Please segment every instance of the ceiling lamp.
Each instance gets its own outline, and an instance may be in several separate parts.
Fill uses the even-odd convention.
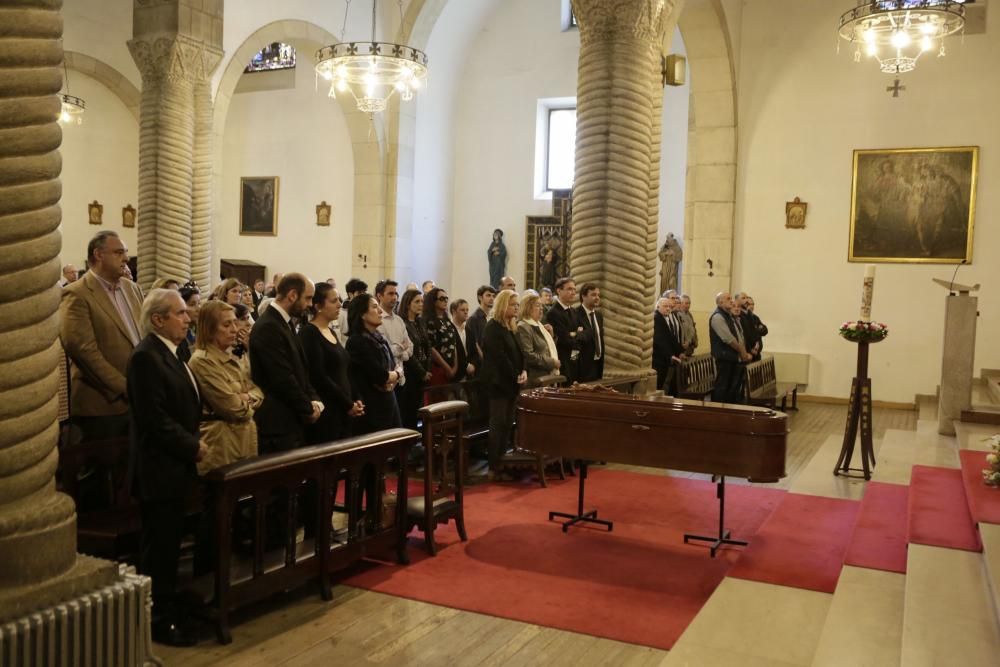
[[[860,62],[862,52],[878,61],[882,72],[890,74],[900,74],[915,70],[917,60],[925,52],[936,50],[939,58],[945,56],[944,38],[961,30],[965,23],[965,0],[859,0],[856,7],[840,16],[839,31],[840,37],[856,45],[855,62]]]
[[[80,125],[82,122],[82,115],[85,110],[85,103],[83,99],[70,94],[68,71],[64,58],[64,78],[66,85],[66,94],[60,94],[61,105],[61,109],[58,121],[63,125],[73,124]]]
[[[362,113],[373,114],[384,111],[391,97],[397,93],[403,101],[411,100],[415,92],[423,86],[428,73],[426,53],[408,46],[376,41],[375,37],[377,0],[372,0],[371,42],[343,42],[323,47],[316,52],[316,72],[324,79],[330,82],[329,96],[336,98],[338,94],[350,94],[356,102],[358,108]],[[342,38],[346,25],[351,0],[347,0]],[[402,0],[398,0],[402,25]]]

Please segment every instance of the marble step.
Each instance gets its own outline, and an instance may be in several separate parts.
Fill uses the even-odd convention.
[[[954,424],[956,431],[956,439],[958,448],[963,449],[970,449],[980,451],[988,451],[989,447],[988,438],[994,434],[1000,432],[1000,428],[995,425],[961,421],[956,421]]]
[[[914,464],[954,468],[960,468],[955,437],[938,435],[936,421],[918,420],[916,431],[911,431],[892,429],[887,430],[876,453],[876,465],[871,478],[877,481],[909,485],[911,469]]]
[[[983,556],[990,593],[994,608],[994,612],[1000,619],[1000,525],[979,523],[980,534],[983,544]]]
[[[901,664],[910,667],[950,665],[995,667],[1000,650],[1000,624],[995,610],[982,553],[911,544],[908,550],[907,574],[905,578],[901,651]]]
[[[885,667],[900,665],[902,638],[905,575],[893,572],[849,566],[844,566],[824,624],[812,663],[812,667],[841,667],[846,664],[858,667]]]

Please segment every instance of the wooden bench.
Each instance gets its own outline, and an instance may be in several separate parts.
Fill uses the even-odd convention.
[[[394,550],[399,563],[409,563],[406,551],[407,459],[411,445],[419,439],[419,433],[406,429],[391,429],[353,438],[244,460],[211,471],[205,476],[214,515],[215,560],[213,614],[220,643],[230,644],[229,615],[232,610],[310,582],[317,582],[323,600],[331,599],[330,575],[371,554]],[[240,568],[233,558],[232,540],[235,513],[249,498],[252,506],[252,562],[248,568]],[[267,550],[268,516],[276,513],[267,507],[278,499],[284,542],[278,549]],[[332,527],[337,489],[344,482],[346,527],[335,532]],[[398,499],[386,522],[383,508],[391,505],[384,491],[386,476],[392,472],[398,475]],[[303,514],[313,518],[313,538],[297,541],[300,499],[305,505]],[[316,485],[317,493],[304,492],[304,479]]]
[[[709,400],[717,380],[717,369],[715,360],[710,353],[691,356],[677,366],[677,384],[678,388],[677,397],[682,398],[702,400]]]
[[[798,385],[794,383],[783,383],[777,382],[773,357],[767,357],[758,361],[747,364],[744,368],[744,387],[746,402],[750,405],[761,405],[777,410],[779,399],[781,411],[786,412],[788,408],[788,397],[792,399],[791,410],[797,410],[797,393]]]

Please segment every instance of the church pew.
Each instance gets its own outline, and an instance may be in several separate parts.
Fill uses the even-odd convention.
[[[744,368],[745,377],[744,386],[747,405],[760,405],[776,409],[779,400],[783,412],[788,409],[787,401],[790,396],[792,400],[792,409],[797,411],[797,391],[798,385],[794,383],[781,383],[777,381],[774,361],[773,357],[767,357],[758,361],[747,364]]]
[[[692,356],[680,363],[677,369],[678,374],[677,383],[678,388],[677,397],[687,399],[708,400],[713,390],[717,377],[717,370],[715,361],[711,354],[701,354]]]
[[[409,563],[406,551],[407,460],[410,446],[419,439],[419,433],[406,429],[391,429],[353,438],[247,459],[210,471],[205,478],[214,516],[215,569],[212,610],[220,643],[230,644],[229,613],[234,610],[279,592],[315,582],[324,601],[331,599],[330,575],[372,554],[395,550],[398,562]],[[252,557],[248,568],[233,559],[234,516],[247,504],[252,507]],[[393,515],[386,520],[383,515],[386,476],[398,472],[398,496]],[[331,527],[337,489],[344,482],[344,508],[347,514],[346,528],[336,531]],[[297,540],[300,510],[312,532],[311,539]],[[274,518],[280,522],[277,548],[269,549],[268,539],[275,540]],[[304,491],[304,479],[315,483],[316,492]],[[276,501],[277,512],[267,506]]]

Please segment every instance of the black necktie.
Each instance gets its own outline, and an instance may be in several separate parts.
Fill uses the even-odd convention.
[[[602,357],[602,342],[600,338],[600,332],[598,328],[595,311],[591,311],[589,316],[591,325],[594,331],[595,341],[595,359]]]

